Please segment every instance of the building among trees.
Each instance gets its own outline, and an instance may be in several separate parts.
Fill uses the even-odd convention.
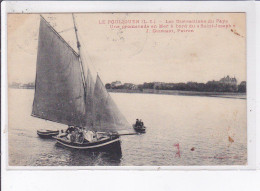
[[[121,81],[116,81],[111,83],[111,88],[117,88],[121,86],[122,86],[122,85]]]
[[[233,85],[237,85],[237,80],[234,76],[234,78],[230,77],[229,76],[228,74],[227,76],[220,79],[219,82],[221,83]]]
[[[124,85],[123,85],[125,89],[130,89],[134,90],[138,89],[138,86],[134,84],[130,83],[124,83]]]

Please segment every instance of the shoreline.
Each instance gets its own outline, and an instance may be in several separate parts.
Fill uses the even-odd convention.
[[[150,94],[168,95],[187,96],[192,96],[211,97],[225,98],[236,99],[246,99],[246,93],[230,92],[208,92],[190,91],[172,90],[161,90],[147,89],[143,89],[143,91],[138,90],[122,89],[107,89],[108,92],[115,93],[127,93]],[[9,87],[9,88],[14,89],[35,89],[26,87],[20,88]]]
[[[194,96],[213,97],[226,98],[235,99],[246,99],[246,93],[228,92],[207,92],[189,91],[171,90],[161,90],[147,89],[143,89],[143,91],[138,90],[120,89],[107,89],[108,92],[115,93],[130,93],[149,94],[153,94],[166,95],[170,95],[189,96]]]

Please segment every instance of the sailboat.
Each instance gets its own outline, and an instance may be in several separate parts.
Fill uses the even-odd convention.
[[[131,126],[120,111],[103,84],[99,75],[96,73],[96,81],[93,80],[92,73],[83,56],[78,36],[78,30],[76,26],[74,15],[72,15],[77,43],[78,52],[75,51],[49,23],[41,16],[40,21],[36,73],[34,101],[33,100],[32,116],[42,119],[62,124],[92,131],[99,135],[99,138],[91,142],[72,142],[61,136],[56,136],[57,143],[75,149],[100,150],[113,150],[120,147],[120,135],[135,134]]]

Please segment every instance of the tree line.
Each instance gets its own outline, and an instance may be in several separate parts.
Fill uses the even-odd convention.
[[[189,91],[210,92],[236,92],[245,93],[246,91],[246,83],[247,82],[243,81],[239,84],[238,85],[233,83],[224,83],[217,81],[209,81],[206,83],[189,82],[187,83],[168,83],[150,82],[146,82],[142,84],[129,86],[129,83],[124,84],[116,86],[111,86],[110,82],[105,85],[107,89],[136,89],[142,91],[145,89],[166,90],[172,90]]]

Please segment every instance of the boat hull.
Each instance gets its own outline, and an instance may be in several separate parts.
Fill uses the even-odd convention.
[[[59,133],[59,131],[44,130],[37,130],[37,135],[42,138],[53,138],[53,137],[58,135]]]
[[[136,127],[134,124],[133,126],[134,130],[139,133],[145,133],[146,131],[146,127],[145,126],[141,127]]]
[[[57,137],[55,137],[57,141],[57,143],[66,147],[73,149],[86,150],[92,151],[96,151],[115,152],[121,152],[121,144],[119,136],[113,136],[113,137],[98,141],[90,143],[81,143],[71,142],[63,138]]]

